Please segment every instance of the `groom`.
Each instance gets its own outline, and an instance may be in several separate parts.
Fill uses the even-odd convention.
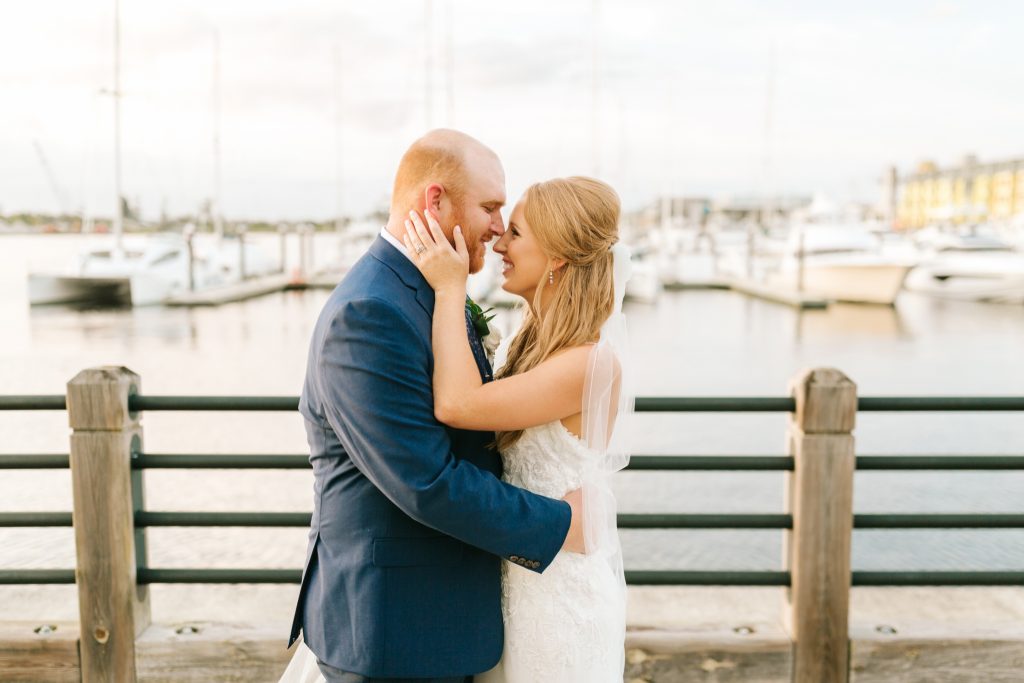
[[[434,211],[450,240],[454,226],[460,224],[470,252],[470,271],[480,270],[489,240],[505,232],[500,210],[505,201],[504,171],[495,153],[474,139],[453,130],[434,130],[412,144],[401,160],[396,176],[387,227],[329,297],[314,328],[301,402],[315,479],[315,498],[307,556],[289,646],[301,631],[327,682],[425,681],[462,683],[497,664],[504,644],[500,596],[500,558],[542,573],[560,549],[582,552],[582,524],[578,491],[561,501],[540,496],[502,482],[499,454],[489,446],[495,435],[449,428],[435,420],[433,411],[431,329],[434,292],[410,260],[400,238],[410,211]],[[484,382],[491,380],[491,370],[467,315],[467,332]]]

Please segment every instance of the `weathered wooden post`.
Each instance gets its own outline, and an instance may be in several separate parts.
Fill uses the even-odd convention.
[[[830,367],[804,371],[789,386],[797,407],[790,417],[788,438],[790,452],[794,458],[794,471],[787,476],[787,499],[794,526],[785,536],[784,560],[791,574],[786,620],[794,643],[793,683],[845,683],[848,679],[848,621],[851,567],[853,480],[855,464],[853,431],[857,407],[856,385],[841,372]]]
[[[136,584],[136,562],[144,563],[145,550],[141,533],[137,541],[133,518],[135,506],[142,499],[133,499],[133,487],[141,496],[141,478],[131,470],[131,453],[142,449],[142,431],[138,415],[129,411],[129,396],[139,393],[140,377],[124,367],[101,367],[82,371],[67,384],[67,406],[71,430],[70,466],[73,490],[73,514],[77,560],[76,577],[79,599],[81,672],[84,683],[101,682],[132,683],[136,680],[135,639],[150,622],[149,588]]]

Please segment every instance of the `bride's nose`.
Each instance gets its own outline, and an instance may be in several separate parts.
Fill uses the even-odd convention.
[[[504,254],[507,250],[506,241],[506,234],[502,233],[499,238],[493,245],[493,251],[500,254]]]

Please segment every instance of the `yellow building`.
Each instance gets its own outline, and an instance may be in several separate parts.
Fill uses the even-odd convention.
[[[1024,217],[1024,158],[985,164],[980,164],[974,156],[969,156],[958,166],[941,169],[932,162],[921,163],[915,172],[896,180],[895,214],[897,227],[918,228],[929,224],[952,223],[958,224],[990,221],[1005,221]]]

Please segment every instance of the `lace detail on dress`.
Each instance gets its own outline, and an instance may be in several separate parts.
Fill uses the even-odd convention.
[[[503,677],[482,681],[499,680],[508,683],[547,681],[594,683],[622,680],[621,660],[624,643],[625,614],[617,579],[605,561],[572,553],[560,553],[542,575],[506,561],[502,562],[503,612],[505,627],[505,650],[501,666]],[[543,495],[558,498],[579,487],[596,454],[559,422],[555,422],[526,430],[519,441],[502,454],[505,481]]]

